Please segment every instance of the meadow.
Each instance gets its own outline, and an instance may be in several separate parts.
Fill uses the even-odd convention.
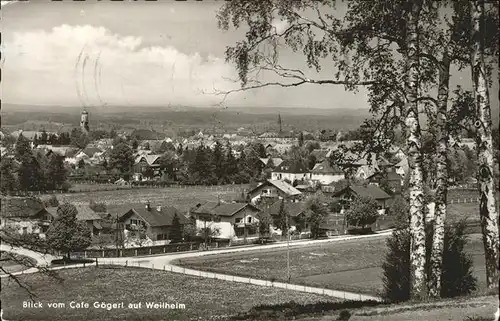
[[[290,248],[290,283],[371,294],[380,295],[383,288],[381,267],[386,253],[386,238],[343,241],[320,244],[314,246],[302,247],[298,246]],[[281,281],[287,281],[287,248],[280,248],[250,252],[208,256],[180,260],[175,264],[200,270],[216,272]],[[471,255],[474,261],[474,272],[478,280],[479,289],[485,289],[485,277],[484,250],[480,235],[472,234],[466,248],[466,252]]]
[[[137,203],[149,201],[152,203],[168,203],[183,212],[187,211],[195,202],[202,201],[215,201],[219,198],[229,201],[241,197],[242,192],[248,189],[247,185],[202,186],[176,186],[161,188],[146,188],[142,187],[126,188],[115,190],[99,190],[99,185],[88,184],[96,189],[83,193],[65,193],[56,195],[59,200],[63,202],[69,202],[78,205],[83,205],[88,204],[92,200],[96,202],[103,202],[109,205],[118,205],[130,203]]]
[[[21,275],[21,281],[29,284],[36,297],[33,302],[41,302],[44,308],[23,308],[23,301],[29,301],[29,294],[12,281],[2,278],[2,290],[0,296],[5,320],[47,320],[56,321],[69,320],[122,321],[142,320],[146,321],[175,320],[223,320],[228,316],[247,311],[255,306],[266,304],[281,304],[292,301],[302,304],[322,302],[335,302],[333,298],[307,293],[296,292],[282,289],[261,287],[239,283],[231,283],[219,280],[207,279],[161,271],[118,267],[93,268],[64,270],[57,272],[63,281],[59,282],[41,274]],[[162,302],[184,304],[186,309],[145,308],[146,302]],[[110,310],[93,308],[93,302],[119,303],[124,302],[124,307]],[[90,308],[76,309],[69,307],[70,301],[90,303]],[[50,302],[66,304],[64,308],[48,308]],[[129,303],[138,303],[142,301],[141,308],[131,309],[127,308]]]

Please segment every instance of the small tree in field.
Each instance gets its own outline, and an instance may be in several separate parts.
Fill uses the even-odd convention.
[[[259,236],[262,237],[268,237],[270,232],[270,226],[272,223],[272,219],[269,213],[265,211],[261,211],[257,214],[257,218],[259,221],[258,230],[259,228]]]
[[[378,211],[378,204],[376,200],[372,198],[368,197],[360,197],[355,198],[345,216],[347,223],[352,226],[362,227],[363,228],[367,225],[373,224],[377,219],[379,214]]]
[[[73,251],[83,250],[91,244],[91,232],[85,223],[77,221],[77,210],[75,206],[68,203],[66,203],[59,206],[57,210],[57,216],[50,226],[46,236],[48,246],[52,249],[67,253],[67,258],[70,259],[70,253]]]
[[[328,214],[327,208],[321,202],[317,197],[313,197],[306,202],[306,210],[307,214],[306,215],[310,225],[312,238],[319,238],[319,229],[321,224]]]
[[[170,237],[172,243],[177,243],[182,241],[182,225],[181,227],[179,216],[175,212],[172,222],[172,228],[171,232]]]

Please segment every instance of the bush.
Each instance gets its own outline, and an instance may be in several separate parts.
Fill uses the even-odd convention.
[[[89,204],[89,208],[93,210],[94,212],[99,213],[103,213],[107,212],[107,207],[105,203],[103,202],[96,202],[93,200],[91,200]]]
[[[445,226],[443,262],[441,281],[441,297],[454,297],[469,294],[476,289],[477,280],[472,273],[473,266],[472,258],[466,254],[464,248],[468,240],[465,230],[466,225],[464,220],[454,224]],[[408,229],[397,229],[387,241],[388,250],[383,267],[384,297],[388,300],[394,302],[408,301],[410,294],[410,235]],[[432,242],[432,230],[429,229],[426,234],[427,262],[429,262],[430,256],[430,246]]]
[[[56,196],[55,195],[51,195],[49,198],[44,200],[43,203],[45,207],[58,207],[60,205],[58,200]]]

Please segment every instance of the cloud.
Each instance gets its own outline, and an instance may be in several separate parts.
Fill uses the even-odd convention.
[[[85,104],[89,105],[110,104],[165,104],[210,105],[220,101],[221,97],[204,94],[202,92],[213,92],[214,87],[223,90],[234,88],[235,84],[227,81],[222,78],[235,78],[234,68],[226,64],[222,58],[211,56],[203,56],[197,53],[184,53],[169,45],[144,46],[141,37],[118,35],[102,27],[60,25],[49,32],[39,31],[16,33],[12,40],[3,44],[5,55],[3,91],[5,101],[22,103]]]

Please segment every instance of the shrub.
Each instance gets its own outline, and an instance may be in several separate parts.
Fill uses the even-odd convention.
[[[58,200],[56,196],[55,195],[51,195],[51,196],[43,201],[44,206],[47,207],[58,207],[60,205]]]
[[[471,257],[465,253],[464,248],[468,240],[465,230],[466,225],[464,220],[454,224],[445,226],[444,247],[442,272],[441,281],[441,297],[453,297],[469,294],[477,288],[476,284],[477,280],[472,273],[473,264]],[[383,267],[384,295],[387,300],[395,302],[405,301],[409,299],[410,291],[410,235],[408,229],[397,229],[387,241],[388,249]],[[432,240],[432,230],[429,228],[426,234],[427,262],[430,260],[430,247]]]
[[[89,204],[89,208],[93,210],[95,212],[100,213],[104,213],[107,211],[107,207],[105,203],[103,202],[96,202],[93,200],[91,200]]]
[[[376,200],[372,198],[368,197],[357,197],[352,203],[350,209],[346,213],[345,217],[349,225],[363,228],[371,224],[375,223],[378,217],[378,204]]]

